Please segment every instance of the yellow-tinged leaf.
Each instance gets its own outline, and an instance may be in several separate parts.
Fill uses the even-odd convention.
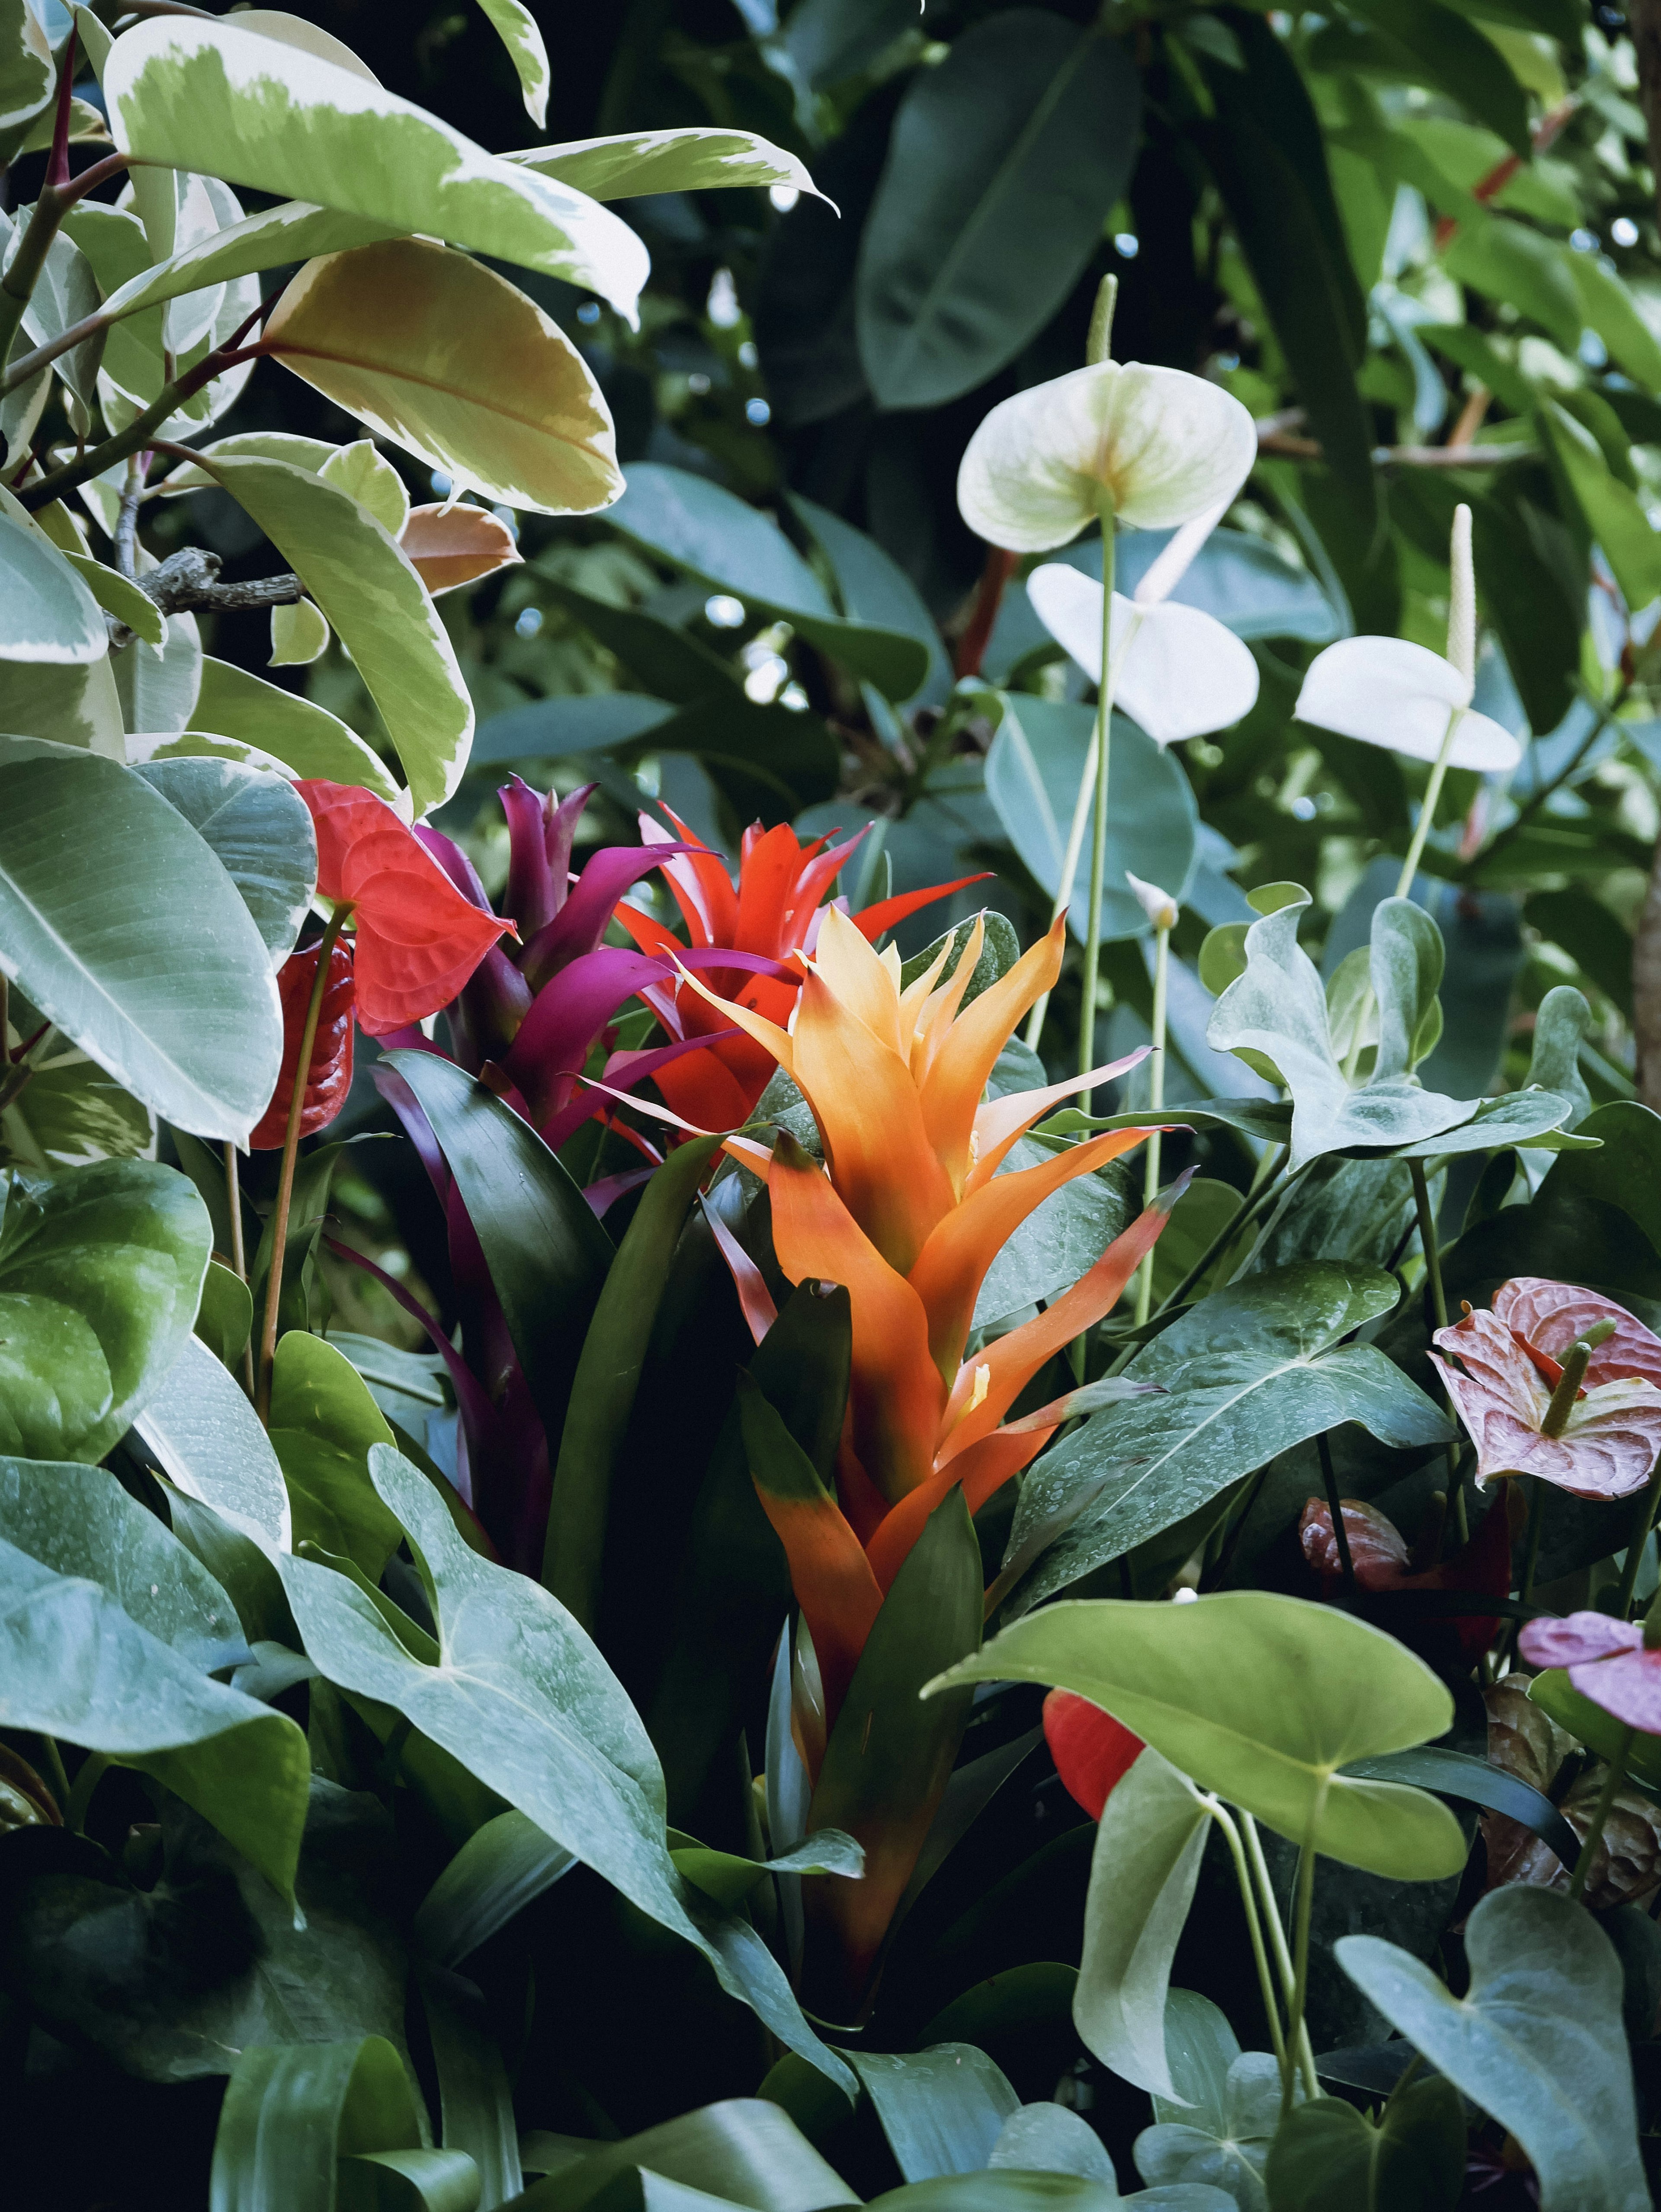
[[[397,471],[375,449],[372,442],[365,439],[333,450],[319,471],[319,475],[344,490],[365,507],[393,538],[400,537],[411,510],[408,492]]]
[[[326,619],[313,601],[303,599],[293,604],[272,607],[271,665],[303,665],[315,661],[327,647],[331,633]]]
[[[149,645],[161,649],[166,639],[166,621],[160,609],[133,581],[83,553],[64,547],[65,554],[100,606]]]
[[[266,326],[264,349],[342,406],[462,485],[518,507],[553,514],[588,513],[612,503],[624,489],[609,410],[582,358],[558,327],[518,289],[467,256],[423,240],[407,238],[309,262],[287,289]]]

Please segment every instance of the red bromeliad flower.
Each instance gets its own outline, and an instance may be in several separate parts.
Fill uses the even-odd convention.
[[[866,832],[833,848],[824,836],[803,845],[787,824],[765,830],[755,823],[744,832],[738,884],[733,884],[726,863],[673,815],[679,846],[648,815],[640,817],[642,841],[660,852],[663,875],[683,915],[694,951],[721,949],[749,957],[728,968],[699,963],[698,978],[709,992],[786,1029],[804,976],[791,954],[814,952],[824,909],[820,904]],[[640,992],[671,1037],[703,1044],[653,1076],[671,1109],[700,1127],[733,1129],[746,1121],[775,1070],[775,1056],[749,1035],[725,1025],[721,1010],[672,977]],[[973,876],[878,902],[850,918],[871,944],[909,915],[982,878]],[[642,950],[672,963],[687,949],[670,931],[631,905],[623,904],[615,917]],[[772,972],[753,972],[756,962],[769,963]]]
[[[1340,1500],[1351,1565],[1359,1591],[1380,1597],[1417,1591],[1467,1592],[1503,1600],[1511,1589],[1512,1532],[1507,1494],[1491,1507],[1479,1530],[1457,1554],[1422,1571],[1413,1571],[1408,1542],[1396,1525],[1373,1507],[1356,1500]],[[1342,1587],[1342,1565],[1328,1503],[1311,1498],[1299,1520],[1299,1533],[1305,1559],[1321,1580],[1323,1596],[1331,1597]],[[1502,1624],[1497,1618],[1457,1616],[1450,1623],[1461,1650],[1472,1659],[1490,1647]],[[1404,1623],[1396,1632],[1411,1643],[1413,1632]]]
[[[1566,1668],[1572,1687],[1628,1726],[1646,1734],[1661,1735],[1661,1650],[1651,1645],[1646,1622],[1627,1623],[1597,1611],[1579,1611],[1562,1619],[1540,1619],[1529,1622],[1522,1631],[1518,1648],[1529,1664],[1542,1668]]]
[[[1435,1333],[1433,1341],[1447,1357],[1431,1355],[1477,1449],[1480,1482],[1528,1473],[1573,1494],[1596,1499],[1628,1496],[1647,1482],[1661,1447],[1661,1341],[1614,1302],[1590,1291],[1543,1279],[1518,1278],[1501,1285],[1490,1312],[1467,1311],[1461,1322]],[[1613,1331],[1591,1352],[1573,1402],[1553,1414],[1553,1403],[1572,1345],[1604,1324]]]
[[[354,997],[352,949],[349,943],[338,938],[331,949],[328,976],[324,990],[304,1092],[299,1134],[303,1138],[313,1135],[332,1121],[342,1109],[350,1089],[353,1071]],[[248,1137],[250,1149],[277,1149],[284,1145],[301,1042],[321,947],[314,945],[292,953],[277,977],[284,1025],[282,1067],[271,1103]]]
[[[482,911],[457,891],[418,837],[386,803],[362,789],[319,780],[302,780],[294,787],[313,816],[318,842],[319,894],[337,905],[348,905],[354,934],[357,1020],[367,1034],[384,1036],[423,1021],[456,994],[500,937],[513,931],[514,924]]]
[[[1110,1794],[1145,1747],[1144,1742],[1108,1713],[1080,1694],[1058,1688],[1049,1691],[1043,1706],[1043,1729],[1060,1778],[1076,1802],[1098,1823]]]

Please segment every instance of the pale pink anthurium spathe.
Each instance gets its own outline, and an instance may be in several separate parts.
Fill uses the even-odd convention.
[[[1198,608],[1171,601],[1169,596],[1226,509],[1214,506],[1182,526],[1149,568],[1131,597],[1113,593],[1110,645],[1114,702],[1161,746],[1232,726],[1256,705],[1259,682],[1257,665],[1245,643],[1223,623]],[[1102,677],[1103,585],[1068,563],[1043,563],[1028,577],[1026,587],[1034,610],[1052,636],[1098,685]]]

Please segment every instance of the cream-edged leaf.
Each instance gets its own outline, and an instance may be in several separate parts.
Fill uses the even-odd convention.
[[[0,513],[0,662],[88,664],[104,659],[107,647],[106,627],[95,597],[69,561],[40,530],[27,528]]]
[[[512,153],[503,157],[604,201],[667,191],[781,185],[823,198],[803,161],[756,133],[745,131],[691,126],[592,138]]]
[[[271,665],[306,665],[316,661],[326,648],[331,636],[327,620],[313,601],[305,599],[292,604],[273,607],[271,611]]]
[[[538,129],[545,128],[551,77],[549,58],[542,32],[528,9],[519,0],[480,0],[480,4],[505,46],[520,80],[526,109]]]
[[[399,538],[409,518],[410,504],[407,489],[397,470],[376,451],[372,441],[363,440],[332,450],[317,473],[356,499],[393,538]]]

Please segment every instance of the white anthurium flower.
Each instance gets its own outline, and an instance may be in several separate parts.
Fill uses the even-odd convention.
[[[969,441],[957,479],[959,509],[970,529],[992,544],[1016,552],[1047,551],[1066,544],[1108,510],[1128,527],[1176,527],[1232,501],[1255,464],[1257,434],[1248,410],[1220,387],[1193,374],[1166,368],[1104,360],[1019,393],[992,409]]]
[[[1110,642],[1114,702],[1161,746],[1233,726],[1256,704],[1259,684],[1258,665],[1245,644],[1214,617],[1166,598],[1220,514],[1214,507],[1179,532],[1151,566],[1131,598],[1113,594]],[[1101,684],[1103,585],[1065,562],[1042,565],[1026,579],[1031,604],[1048,630],[1093,681]]]
[[[1406,640],[1366,636],[1342,640],[1322,651],[1305,674],[1294,713],[1300,721],[1433,763],[1441,752],[1451,718],[1457,717],[1447,765],[1485,772],[1509,770],[1521,760],[1521,747],[1510,732],[1491,719],[1470,709],[1474,681],[1440,654]]]
[[[1180,914],[1179,902],[1171,893],[1126,870],[1125,882],[1142,909],[1148,921],[1157,931],[1168,932],[1175,927]]]

